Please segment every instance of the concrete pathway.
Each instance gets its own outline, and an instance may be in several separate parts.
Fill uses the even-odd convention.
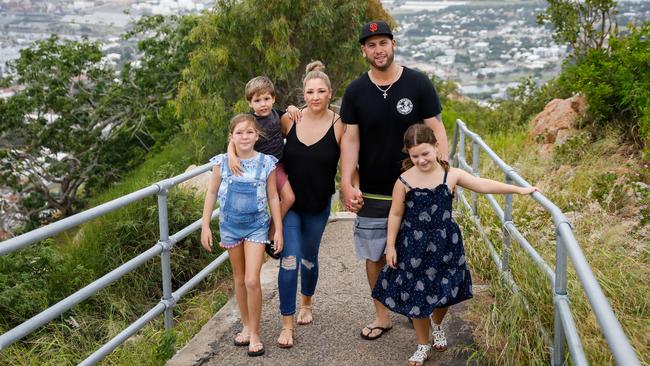
[[[372,319],[372,305],[363,262],[356,259],[353,246],[353,221],[346,220],[329,223],[325,232],[320,253],[320,277],[314,300],[314,324],[296,327],[295,346],[290,349],[280,349],[275,345],[281,326],[277,285],[278,261],[270,259],[262,268],[263,305],[261,328],[267,354],[256,358],[247,357],[247,347],[238,348],[233,345],[233,337],[241,328],[234,298],[227,303],[186,347],[182,349],[166,364],[170,366],[183,365],[289,365],[295,366],[332,365],[404,365],[416,348],[414,332],[407,319],[401,315],[393,314],[393,329],[374,341],[363,340],[359,335],[361,328]],[[467,309],[467,301],[451,308],[444,322],[450,348],[445,352],[435,354],[424,365],[466,365],[475,347],[472,336],[473,326],[465,320],[464,313]]]

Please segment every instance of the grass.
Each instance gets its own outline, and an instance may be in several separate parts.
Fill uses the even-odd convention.
[[[101,361],[105,365],[163,365],[174,353],[178,349],[187,343],[201,328],[231,297],[230,274],[228,267],[219,269],[205,281],[214,285],[204,287],[201,292],[192,294],[186,299],[181,299],[174,311],[174,329],[170,332],[165,332],[161,315],[150,323]],[[108,339],[97,339],[88,334],[87,327],[92,326],[99,327],[112,337],[128,326],[130,322],[119,314],[112,313],[109,309],[107,318],[98,319],[76,318],[83,319],[79,328],[75,329],[63,323],[52,322],[26,341],[16,344],[4,351],[0,365],[74,365],[83,360]]]
[[[140,267],[52,321],[32,334],[3,351],[0,365],[66,365],[80,362],[156,304],[162,296],[160,261],[156,257]],[[47,279],[41,282],[50,305],[67,296],[154,245],[159,237],[156,200],[153,196],[98,218],[29,249],[32,258],[50,254],[57,259],[43,265]],[[180,347],[185,344],[232,295],[230,266],[225,263],[195,289],[183,298],[174,309],[175,326],[172,332],[163,331],[162,316],[146,326],[103,360],[102,364],[131,365],[135,364],[162,365]],[[90,206],[95,206],[180,173],[192,162],[190,147],[179,138],[166,149],[154,155],[120,182],[93,199]],[[194,233],[176,245],[172,251],[172,289],[176,289],[221,253],[208,254],[198,246],[198,234]],[[201,217],[202,200],[191,193],[174,188],[168,194],[170,235]],[[30,317],[43,310],[42,300],[23,296],[28,301],[26,313]],[[23,268],[18,269],[27,281],[37,275],[25,259]],[[0,323],[0,333],[16,325],[14,320]],[[25,289],[27,295],[34,289]]]
[[[482,133],[488,127],[474,122],[483,115],[479,107],[463,108],[449,102],[443,115],[450,137],[454,120],[461,117],[471,128],[481,134],[494,151],[563,210],[571,221],[577,238],[617,316],[643,364],[650,365],[650,296],[650,253],[648,219],[650,196],[645,182],[650,181],[650,170],[639,157],[620,145],[618,136],[610,132],[598,141],[591,141],[589,135],[578,135],[547,157],[540,156],[534,143],[528,140],[526,127],[514,127],[505,132]],[[493,302],[471,302],[471,310],[480,321],[475,330],[480,349],[471,358],[480,365],[544,365],[550,362],[548,334],[552,331],[553,313],[550,283],[515,242],[509,258],[513,276],[521,291],[522,298],[514,296],[501,282],[484,244],[466,215],[458,215],[473,276],[488,285]],[[110,286],[3,352],[0,365],[69,365],[82,360],[157,303],[160,298],[160,264],[153,259],[143,267]],[[158,235],[155,200],[147,199],[91,222],[80,229],[59,235],[48,247],[57,252],[56,268],[50,269],[46,283],[52,302],[68,295],[154,244]],[[224,265],[179,303],[174,311],[175,325],[173,332],[165,332],[160,316],[103,360],[102,365],[161,365],[193,336],[201,327],[232,295],[229,265]],[[154,156],[125,179],[92,201],[91,205],[97,205],[181,172],[191,163],[189,147],[178,141],[169,148]],[[574,315],[590,363],[600,365],[613,364],[613,360],[570,263],[568,290]],[[549,216],[529,197],[514,198],[514,223],[550,265],[554,267],[555,233]],[[183,283],[213,258],[200,250],[195,234],[174,248],[172,255],[174,289]],[[170,193],[170,232],[174,232],[200,216],[201,200],[173,189]],[[501,230],[485,199],[480,199],[479,212],[493,242],[499,247]],[[482,155],[481,176],[502,180],[504,175]],[[8,330],[9,326],[0,322],[0,332]]]
[[[650,286],[647,280],[650,276],[650,243],[647,224],[644,220],[643,206],[649,204],[643,194],[634,194],[634,188],[648,179],[648,172],[641,158],[619,144],[619,136],[610,131],[603,139],[587,144],[578,144],[554,151],[553,155],[545,157],[539,155],[535,144],[528,140],[524,131],[511,133],[491,134],[484,137],[494,151],[531,183],[540,187],[542,193],[562,209],[570,220],[576,237],[602,288],[642,364],[650,365]],[[551,284],[514,240],[509,262],[513,277],[526,301],[527,306],[500,283],[498,274],[485,245],[469,219],[460,215],[459,223],[463,228],[466,248],[473,274],[488,283],[494,303],[472,303],[472,311],[482,319],[476,330],[481,349],[475,356],[482,364],[515,365],[546,365],[550,362],[549,341],[544,342],[543,329],[553,333],[553,313]],[[614,361],[569,259],[568,292],[574,317],[590,364],[611,365]],[[550,216],[530,198],[516,196],[514,200],[514,223],[553,269],[555,261],[555,233]],[[479,211],[484,226],[488,226],[491,239],[496,246],[501,247],[501,228],[486,199],[479,199]],[[483,154],[481,175],[503,181],[503,174],[492,164],[487,164]]]

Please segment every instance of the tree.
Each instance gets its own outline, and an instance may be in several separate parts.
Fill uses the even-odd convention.
[[[176,96],[182,72],[188,65],[190,54],[195,48],[197,44],[189,40],[188,36],[198,21],[198,17],[193,15],[177,16],[158,16],[144,17],[135,22],[133,28],[123,36],[124,40],[138,39],[137,47],[139,54],[136,62],[126,64],[121,71],[121,78],[124,82],[124,94],[129,96],[128,103],[132,105],[134,109],[140,111],[138,118],[134,123],[133,128],[137,130],[146,132],[147,148],[153,144],[161,147],[181,129],[181,123],[171,102]]]
[[[10,65],[15,74],[15,82],[26,88],[15,96],[0,104],[0,130],[4,138],[9,140],[9,148],[2,152],[0,182],[19,192],[26,216],[35,220],[43,210],[56,210],[65,215],[71,213],[80,202],[76,195],[84,182],[91,180],[98,174],[114,174],[112,154],[119,156],[115,143],[121,134],[125,111],[114,110],[111,102],[116,90],[113,70],[101,65],[102,55],[99,43],[86,41],[62,41],[55,35],[45,40],[36,42],[32,47],[22,50],[20,58]]]
[[[305,65],[316,58],[325,64],[335,92],[342,92],[342,86],[361,73],[365,67],[357,41],[361,25],[371,19],[392,20],[377,0],[362,1],[346,0],[315,1],[311,0],[271,0],[262,2],[251,0],[218,0],[213,11],[202,16],[197,26],[192,32],[191,39],[199,45],[193,54],[188,68],[185,72],[176,103],[179,115],[186,120],[185,129],[192,135],[199,159],[205,156],[205,146],[212,154],[225,146],[226,122],[233,113],[249,110],[243,96],[245,83],[254,76],[267,74],[274,82],[277,94],[276,103],[283,108],[289,103],[300,105],[302,80]]]
[[[118,72],[104,62],[100,44],[85,39],[81,41],[63,41],[54,35],[22,51],[20,58],[11,64],[12,82],[25,88],[17,95],[0,103],[0,141],[9,141],[7,149],[0,151],[0,186],[7,186],[19,193],[21,214],[35,225],[56,215],[67,216],[82,206],[87,197],[120,177],[127,171],[141,162],[152,146],[161,146],[180,130],[180,123],[170,102],[175,98],[182,70],[186,67],[194,44],[188,41],[187,36],[196,23],[196,16],[164,17],[157,16],[139,20],[125,38],[138,38],[139,59],[132,63],[128,63]]]
[[[610,50],[607,40],[618,33],[618,29],[615,17],[617,13],[616,7],[617,3],[613,0],[547,0],[549,5],[544,13],[538,16],[538,24],[550,24],[556,29],[552,39],[559,43],[569,43],[576,57],[580,58],[586,55],[589,50],[601,50],[606,51]]]

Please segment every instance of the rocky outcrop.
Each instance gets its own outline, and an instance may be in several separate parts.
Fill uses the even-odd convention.
[[[179,188],[190,191],[194,191],[196,195],[200,197],[204,197],[206,193],[211,177],[212,171],[208,171],[193,178],[179,184]],[[185,172],[188,172],[198,167],[195,165],[190,165]]]
[[[555,99],[548,103],[542,112],[539,113],[530,123],[531,128],[530,137],[532,140],[542,144],[542,152],[549,153],[554,146],[562,145],[570,137],[575,133],[574,125],[585,113],[587,105],[586,100],[584,96],[578,95],[567,99]]]

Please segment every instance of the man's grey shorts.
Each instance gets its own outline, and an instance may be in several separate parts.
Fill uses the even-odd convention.
[[[385,253],[387,238],[387,218],[376,218],[362,217],[356,216],[354,233],[355,245],[355,252],[358,259],[366,259],[375,262],[379,261]]]

